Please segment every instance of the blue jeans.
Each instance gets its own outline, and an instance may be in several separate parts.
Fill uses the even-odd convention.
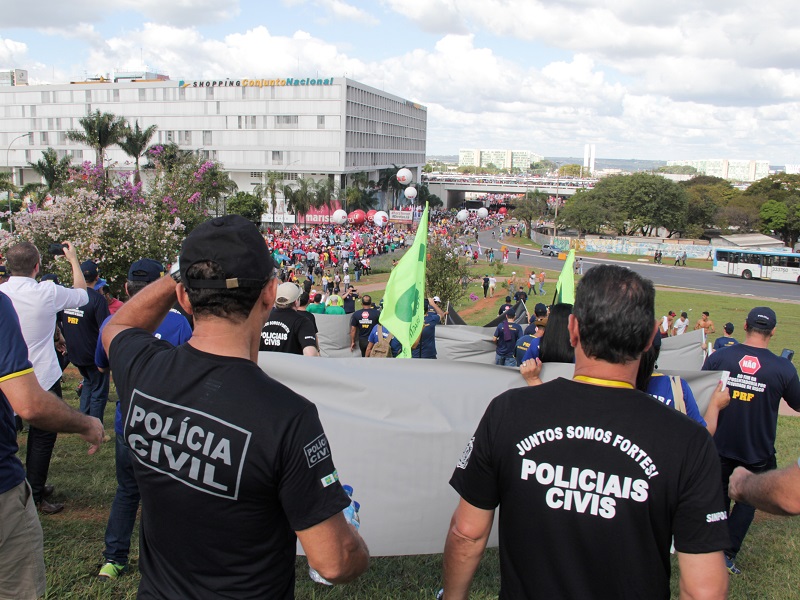
[[[77,366],[78,370],[83,377],[83,387],[81,391],[80,402],[80,411],[85,414],[98,418],[102,423],[109,392],[109,372],[101,373],[96,366]]]
[[[498,365],[504,366],[517,367],[516,357],[514,355],[508,356],[503,356],[496,354],[495,364]]]
[[[539,294],[541,295],[545,295],[544,284],[545,283],[541,282],[539,284]]]
[[[133,466],[131,462],[130,451],[121,434],[116,434],[115,451],[116,474],[118,485],[109,516],[105,536],[105,547],[104,556],[106,560],[121,564],[127,564],[128,560],[131,538],[136,518],[140,500],[140,495],[137,483],[134,476]]]

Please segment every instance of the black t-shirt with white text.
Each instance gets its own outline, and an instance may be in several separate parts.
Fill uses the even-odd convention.
[[[109,352],[120,400],[125,434],[142,500],[139,598],[178,598],[293,599],[297,531],[305,530],[333,516],[350,504],[339,482],[331,451],[314,404],[269,377],[250,360],[206,354],[186,344],[176,348],[143,330],[129,329],[115,336]]]
[[[316,347],[316,325],[312,315],[306,311],[298,311],[292,308],[275,308],[271,311],[269,319],[262,329],[259,351],[267,351],[302,354],[305,347],[312,346]]]
[[[377,324],[380,313],[376,308],[362,308],[360,310],[356,310],[351,316],[350,325],[356,327],[357,333],[360,338],[367,339],[375,324]]]
[[[539,386],[508,390],[492,401],[456,467],[450,483],[466,502],[488,511],[500,506],[499,530],[501,573],[500,600],[523,598],[670,598],[670,548],[672,536],[678,552],[706,553],[725,549],[729,544],[718,457],[707,431],[680,413],[667,408],[641,391],[583,384],[562,378]]]
[[[720,411],[714,440],[720,455],[747,464],[758,464],[768,460],[775,454],[775,442],[779,407],[782,396],[794,410],[800,410],[800,383],[796,369],[788,359],[777,356],[767,349],[741,344],[734,344],[712,353],[704,363],[703,370],[728,370],[730,374],[727,384],[731,391],[731,402],[724,410]]]
[[[77,366],[94,366],[94,356],[100,327],[109,315],[108,303],[102,295],[93,289],[87,289],[89,299],[87,304],[75,309],[65,309],[62,313],[62,327],[69,355],[70,362]]]

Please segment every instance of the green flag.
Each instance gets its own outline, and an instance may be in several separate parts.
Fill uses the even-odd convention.
[[[424,322],[424,303],[428,225],[428,208],[427,204],[420,220],[413,245],[400,260],[391,272],[383,299],[384,307],[379,318],[380,324],[386,327],[402,345],[402,352],[398,357],[411,358],[411,347],[421,333]]]
[[[571,249],[566,259],[556,285],[556,292],[553,304],[574,304],[575,298],[574,264],[575,250]]]

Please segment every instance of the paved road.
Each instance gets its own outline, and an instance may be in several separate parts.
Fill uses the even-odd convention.
[[[652,281],[657,285],[758,298],[800,302],[800,288],[797,284],[744,279],[717,274],[706,270],[666,265],[655,265],[649,262],[639,262],[617,261],[605,259],[584,258],[584,272],[594,264],[613,263],[626,266]],[[514,265],[560,270],[563,262],[556,257],[542,256],[539,251],[523,247],[519,262],[515,256],[515,238],[507,237],[502,241],[492,238],[491,231],[481,233],[479,238],[482,246],[494,248],[496,260],[499,255],[498,248],[505,243],[511,251],[508,266],[512,272]]]

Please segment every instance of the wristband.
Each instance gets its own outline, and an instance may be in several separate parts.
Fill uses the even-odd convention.
[[[172,279],[177,283],[181,283],[181,277],[179,259],[177,257],[175,261],[170,269],[169,274]]]

